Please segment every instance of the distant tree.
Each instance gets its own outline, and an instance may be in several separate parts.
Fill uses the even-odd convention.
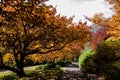
[[[24,0],[4,0],[4,2],[2,3],[0,3],[0,68],[10,70],[14,72],[20,77],[22,77],[26,75],[23,69],[24,67],[24,65],[25,57],[29,55],[37,53],[42,54],[46,54],[54,51],[58,51],[62,49],[68,44],[73,42],[74,41],[78,41],[85,43],[89,40],[90,35],[89,34],[89,27],[84,24],[80,22],[77,24],[73,24],[72,21],[72,17],[68,18],[65,16],[56,15],[56,10],[53,6],[49,5],[49,6],[44,3],[48,0],[28,0],[27,2]],[[4,55],[9,53],[13,55],[15,62],[16,67],[9,66],[4,63]]]
[[[108,29],[107,33],[109,37],[108,40],[119,40],[120,38],[120,0],[105,0],[108,1],[112,6],[113,4],[113,8],[110,8],[116,13],[110,18],[105,18],[103,14],[102,13],[96,14],[95,13],[94,17],[90,18],[86,17],[87,19],[91,21],[95,24],[106,28]]]
[[[102,41],[106,40],[107,36],[107,29],[106,29],[102,27],[95,33],[93,31],[92,36],[90,43],[90,47],[93,49],[96,49],[98,45],[100,45]]]

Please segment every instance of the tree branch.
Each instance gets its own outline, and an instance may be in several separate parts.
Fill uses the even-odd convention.
[[[18,73],[18,70],[14,68],[4,65],[0,65],[0,68],[7,70],[14,71],[12,72]]]
[[[67,44],[64,44],[62,47],[58,48],[54,49],[56,48],[52,49],[50,49],[46,51],[42,52],[43,51],[39,51],[39,48],[34,50],[29,50],[27,53],[27,50],[24,56],[26,56],[37,53],[41,54],[45,54],[55,51],[63,49]]]

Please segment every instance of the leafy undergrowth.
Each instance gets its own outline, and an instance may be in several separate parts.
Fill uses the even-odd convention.
[[[56,80],[60,80],[61,76],[62,78],[63,71],[61,70],[41,70],[37,71],[30,71],[26,72],[27,76],[28,77],[19,78],[17,75],[13,74],[1,77],[0,80],[52,80],[50,79]]]
[[[91,54],[89,50],[88,50],[87,54],[88,52],[90,53],[86,55],[88,56],[86,61],[86,59],[85,59],[83,60],[82,58],[85,58],[83,57],[80,58],[81,61],[81,58],[83,61],[81,62],[85,62],[84,63],[81,68],[82,68],[82,71],[86,73],[95,74],[100,76],[104,76],[105,78],[105,80],[120,80],[120,40],[118,41],[107,41],[107,42],[105,41],[103,42],[97,47],[96,52],[95,54],[89,57],[88,55]],[[85,52],[84,54],[86,54]]]

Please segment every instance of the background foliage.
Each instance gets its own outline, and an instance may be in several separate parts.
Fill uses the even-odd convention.
[[[96,52],[91,58],[88,59],[90,60],[84,61],[84,65],[82,65],[82,68],[84,72],[90,73],[97,74],[101,76],[103,76],[107,79],[105,80],[115,80],[120,79],[120,74],[119,76],[120,72],[120,66],[119,68],[120,64],[120,46],[119,48],[120,44],[120,41],[112,41],[108,42],[102,42],[102,44],[97,47]]]

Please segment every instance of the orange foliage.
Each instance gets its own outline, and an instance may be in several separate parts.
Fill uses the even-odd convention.
[[[22,0],[4,0],[4,2],[2,3],[0,3],[0,54],[0,59],[2,59],[1,57],[7,53],[12,53],[15,59],[16,65],[17,68],[12,68],[8,66],[5,66],[3,60],[0,61],[1,62],[0,67],[5,68],[11,70],[15,72],[20,76],[23,76],[24,72],[23,70],[24,64],[24,60],[26,56],[37,53],[43,54],[50,53],[55,51],[59,51],[65,47],[70,43],[75,42],[73,41],[78,41],[84,44],[89,40],[90,36],[90,31],[89,33],[90,28],[84,24],[80,22],[77,24],[72,23],[72,21],[73,17],[67,18],[66,16],[56,15],[56,9],[51,5],[47,5],[44,3],[48,0],[30,0],[26,1]]]
[[[80,52],[84,46],[79,42],[76,42],[69,44],[64,48],[62,50],[58,51],[51,52],[47,54],[33,54],[27,57],[31,58],[31,60],[35,63],[42,63],[47,62],[45,63],[50,62],[56,62],[60,61],[64,59],[67,60],[71,60],[75,57],[78,57],[80,54]]]

